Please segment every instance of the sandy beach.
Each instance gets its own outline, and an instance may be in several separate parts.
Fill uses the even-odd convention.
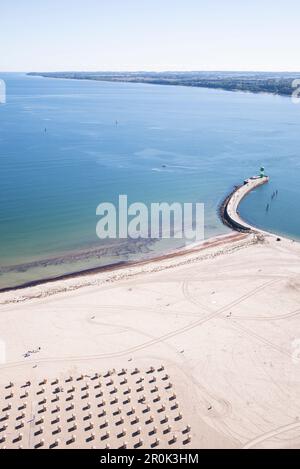
[[[6,362],[0,366],[1,406],[0,447],[59,447],[116,448],[120,447],[197,448],[269,448],[298,447],[300,443],[300,372],[297,351],[300,306],[299,301],[300,284],[299,243],[269,235],[252,234],[231,234],[206,243],[201,247],[154,261],[97,274],[64,280],[30,288],[1,294],[0,331],[6,350]],[[60,423],[53,419],[55,412],[59,414]],[[74,409],[68,409],[69,396]],[[105,413],[98,411],[101,403]],[[23,429],[18,428],[18,422],[23,423]],[[76,425],[71,425],[70,414]],[[113,393],[108,392],[112,385]]]

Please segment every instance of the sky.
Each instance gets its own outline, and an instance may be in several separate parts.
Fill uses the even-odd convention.
[[[86,71],[183,70],[300,71],[299,30],[300,4],[297,0],[111,0],[0,0],[0,71]]]

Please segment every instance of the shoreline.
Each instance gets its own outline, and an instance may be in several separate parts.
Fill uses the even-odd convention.
[[[102,79],[73,77],[53,76],[49,76],[45,74],[34,72],[25,72],[26,76],[33,78],[45,78],[63,80],[75,80],[80,81],[105,83],[122,84],[131,84],[155,86],[163,86],[180,87],[196,89],[203,89],[215,91],[223,91],[231,93],[242,93],[256,95],[263,95],[276,97],[277,96],[291,99],[292,94],[288,94],[269,91],[260,90],[256,91],[244,89],[234,88],[232,89],[220,86],[220,87],[184,84],[185,83],[159,83],[144,81],[116,80]]]
[[[121,273],[127,269],[137,268],[179,258],[194,254],[199,254],[208,249],[233,243],[247,237],[250,234],[257,235],[259,234],[277,237],[276,234],[264,231],[249,224],[240,218],[238,208],[242,200],[253,190],[269,181],[268,176],[261,179],[247,179],[243,185],[234,186],[234,189],[228,194],[220,205],[219,210],[219,215],[222,222],[231,229],[230,233],[223,235],[218,235],[207,239],[190,247],[184,247],[174,251],[138,261],[122,261],[112,264],[104,266],[85,269],[65,274],[29,281],[13,287],[0,288],[0,295],[12,293],[46,285],[52,285],[61,282],[84,279],[102,274],[116,274]],[[283,238],[293,242],[290,238]]]
[[[15,287],[0,290],[0,305],[26,301],[29,299],[51,296],[57,293],[77,290],[81,288],[113,282],[123,279],[127,279],[142,273],[151,273],[189,263],[194,261],[192,259],[195,255],[195,260],[207,258],[210,258],[209,250],[217,250],[213,255],[220,255],[226,252],[224,248],[228,247],[228,251],[237,249],[240,247],[255,243],[255,240],[249,238],[248,234],[233,232],[228,234],[214,237],[190,248],[186,248],[156,257],[139,261],[127,262],[106,266],[75,273],[28,283]],[[241,246],[237,243],[241,242]]]
[[[159,262],[163,260],[179,257],[190,253],[199,252],[215,245],[223,241],[226,242],[229,237],[229,241],[238,234],[236,231],[232,230],[232,232],[211,237],[204,240],[199,243],[191,244],[190,247],[186,246],[173,251],[144,259],[132,261],[120,261],[115,263],[102,266],[89,268],[71,272],[29,281],[15,286],[0,288],[0,294],[7,293],[33,287],[41,286],[45,284],[59,282],[57,281],[69,280],[96,274],[105,273],[113,271],[118,271],[124,269],[147,264]]]

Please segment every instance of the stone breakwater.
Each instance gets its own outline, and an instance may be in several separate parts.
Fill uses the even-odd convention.
[[[269,177],[265,176],[266,177],[255,177],[245,180],[243,185],[237,186],[234,189],[226,198],[221,205],[219,210],[221,218],[224,224],[236,231],[247,233],[258,230],[254,227],[245,222],[239,215],[238,208],[242,200],[252,191],[261,185],[265,184],[269,181]]]

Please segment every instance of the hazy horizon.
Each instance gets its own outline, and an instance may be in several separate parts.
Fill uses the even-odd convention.
[[[151,71],[198,71],[283,72],[298,73],[300,66],[297,41],[300,6],[296,0],[278,0],[275,5],[271,0],[253,0],[250,5],[234,0],[187,0],[183,3],[179,0],[143,0],[112,0],[108,3],[102,0],[62,0],[26,1],[12,0],[1,7],[0,57],[0,72],[6,72],[113,71]]]
[[[247,74],[300,74],[300,68],[297,70],[231,70],[208,70],[200,69],[196,70],[190,69],[183,70],[175,69],[174,70],[168,69],[164,69],[160,70],[156,69],[137,69],[133,70],[119,69],[98,69],[96,70],[78,69],[66,70],[68,69],[45,70],[6,70],[0,71],[0,73],[6,74],[13,73],[29,74],[30,73],[97,73],[122,73],[126,74],[143,73],[159,73],[157,74],[166,73],[206,73]]]

